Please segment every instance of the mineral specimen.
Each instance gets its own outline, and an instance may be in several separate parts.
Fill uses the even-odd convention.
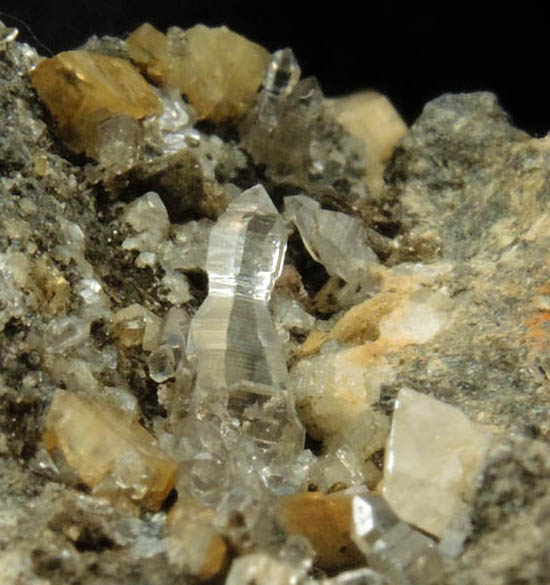
[[[386,100],[370,93],[327,101],[314,78],[300,79],[300,67],[291,49],[268,52],[225,29],[171,28],[165,36],[146,24],[127,39],[93,37],[78,50],[45,60],[17,39],[17,30],[0,25],[0,551],[0,582],[12,585],[99,585],[176,584],[206,580],[234,584],[357,585],[546,583],[548,579],[550,483],[548,403],[550,295],[548,281],[550,140],[533,138],[514,128],[491,94],[445,95],[431,102],[408,132]],[[69,154],[52,136],[61,129],[68,147],[97,159]],[[494,430],[490,444],[479,422]]]
[[[316,79],[311,77],[295,83],[299,72],[288,55],[273,56],[271,67],[288,69],[289,84],[274,98],[268,69],[267,85],[262,89],[256,107],[252,108],[240,125],[242,145],[252,157],[256,164],[265,165],[268,177],[277,183],[294,186],[322,202],[346,211],[357,210],[367,200],[367,190],[364,180],[364,149],[360,141],[343,132],[342,128],[331,115],[327,115],[322,92]]]
[[[489,444],[489,435],[468,420],[462,412],[431,397],[408,389],[403,389],[398,394],[385,458],[383,494],[397,514],[404,520],[437,537],[442,537],[453,521],[466,514]]]
[[[191,352],[196,354],[198,371],[197,386],[205,391],[218,389],[245,380],[272,386],[282,386],[286,380],[287,370],[278,338],[267,305],[275,280],[281,272],[286,243],[286,236],[283,222],[265,190],[260,184],[245,192],[232,202],[211,232],[206,266],[209,277],[209,295],[193,319],[190,332]]]
[[[31,79],[41,99],[45,102],[58,124],[58,133],[68,147],[78,153],[84,152],[95,159],[100,156],[102,133],[108,131],[104,125],[116,117],[123,116],[127,119],[138,120],[162,113],[162,107],[152,89],[130,63],[121,59],[80,50],[62,53],[52,58],[43,60],[31,74]],[[128,133],[133,134],[135,127],[128,121]],[[124,135],[123,141],[129,139]]]

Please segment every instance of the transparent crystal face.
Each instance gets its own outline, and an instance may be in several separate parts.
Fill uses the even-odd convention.
[[[233,201],[211,232],[206,265],[209,278],[209,295],[193,319],[190,334],[190,347],[197,361],[199,387],[205,389],[218,389],[243,380],[280,387],[286,379],[287,371],[279,337],[273,323],[267,304],[276,279],[281,273],[286,245],[286,235],[284,223],[263,187],[258,184]]]
[[[265,73],[264,80],[264,90],[275,95],[280,96],[288,95],[298,83],[301,73],[300,68],[293,52],[290,48],[285,48],[277,51],[273,54]]]

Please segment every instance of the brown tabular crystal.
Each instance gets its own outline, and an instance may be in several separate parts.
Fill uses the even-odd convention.
[[[283,526],[289,533],[303,536],[309,540],[316,554],[316,564],[322,569],[340,569],[354,567],[364,563],[364,558],[352,540],[350,535],[351,525],[351,504],[352,498],[349,494],[339,493],[325,495],[318,492],[300,493],[281,497],[281,518]]]
[[[170,87],[176,87],[186,96],[197,112],[199,118],[218,122],[239,118],[248,111],[262,82],[264,71],[269,59],[269,54],[264,48],[223,26],[213,28],[197,25],[185,31],[173,27],[166,36],[149,24],[144,24],[131,34],[128,40],[128,52],[133,61],[156,83]]]
[[[101,495],[113,501],[121,501],[121,496],[152,510],[158,509],[175,484],[177,468],[176,463],[162,452],[155,438],[136,421],[123,412],[113,408],[112,404],[88,398],[59,388],[55,394],[47,416],[43,438],[46,448],[50,451],[60,450],[69,465],[76,470],[82,481],[90,488],[97,488]]]
[[[68,148],[77,153],[84,153],[94,158],[98,158],[98,146],[102,124],[113,117],[122,115],[137,120],[162,113],[162,107],[153,90],[130,62],[121,59],[81,50],[62,52],[51,58],[43,60],[29,76],[41,99],[47,106],[58,125],[57,132]]]

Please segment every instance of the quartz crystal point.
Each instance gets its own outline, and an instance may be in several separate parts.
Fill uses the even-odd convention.
[[[352,505],[352,538],[364,555],[370,568],[385,576],[394,585],[427,585],[431,583],[438,583],[442,568],[441,558],[433,541],[401,520],[385,500],[380,496],[366,493],[353,496]]]
[[[300,79],[301,71],[297,61],[292,50],[288,48],[274,52],[265,72],[264,77],[263,89],[259,97],[259,118],[261,123],[266,125],[267,129],[272,128],[277,124],[277,111],[282,100],[285,100],[292,91]]]
[[[197,361],[198,375],[197,384],[200,389],[209,392],[221,389],[243,380],[278,387],[283,385],[288,375],[280,341],[268,309],[268,301],[276,279],[281,273],[286,244],[286,236],[284,224],[264,188],[258,185],[246,191],[231,203],[211,232],[206,266],[209,278],[209,294],[192,321],[190,333],[190,349]]]

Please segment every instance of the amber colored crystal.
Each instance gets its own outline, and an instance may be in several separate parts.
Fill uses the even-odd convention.
[[[122,495],[127,495],[130,500],[153,510],[158,509],[175,484],[177,468],[176,463],[162,452],[155,438],[133,418],[113,407],[111,403],[92,399],[61,389],[57,389],[47,415],[43,437],[46,448],[50,451],[60,450],[67,463],[76,470],[82,481],[91,489],[102,484],[101,495],[115,501]],[[105,484],[109,486],[109,490],[104,489]]]
[[[199,24],[185,31],[176,28],[170,29],[166,36],[149,24],[144,24],[131,34],[127,42],[129,56],[155,83],[179,89],[194,107],[200,119],[207,119],[216,122],[239,118],[248,111],[262,82],[265,69],[269,60],[269,53],[264,48],[223,26],[211,28]]]
[[[35,70],[30,73],[31,80],[41,99],[47,106],[57,124],[57,133],[68,148],[77,153],[85,153],[89,156],[96,158],[101,124],[116,116],[126,116],[138,120],[162,113],[162,105],[153,90],[131,63],[122,59],[82,50],[62,52],[51,58],[42,60]]]
[[[309,540],[316,554],[316,564],[322,569],[340,569],[353,567],[364,563],[364,557],[352,540],[350,532],[351,528],[351,506],[352,496],[346,493],[337,493],[326,495],[319,492],[304,492],[281,497],[281,519],[283,527],[290,533],[303,536]]]

